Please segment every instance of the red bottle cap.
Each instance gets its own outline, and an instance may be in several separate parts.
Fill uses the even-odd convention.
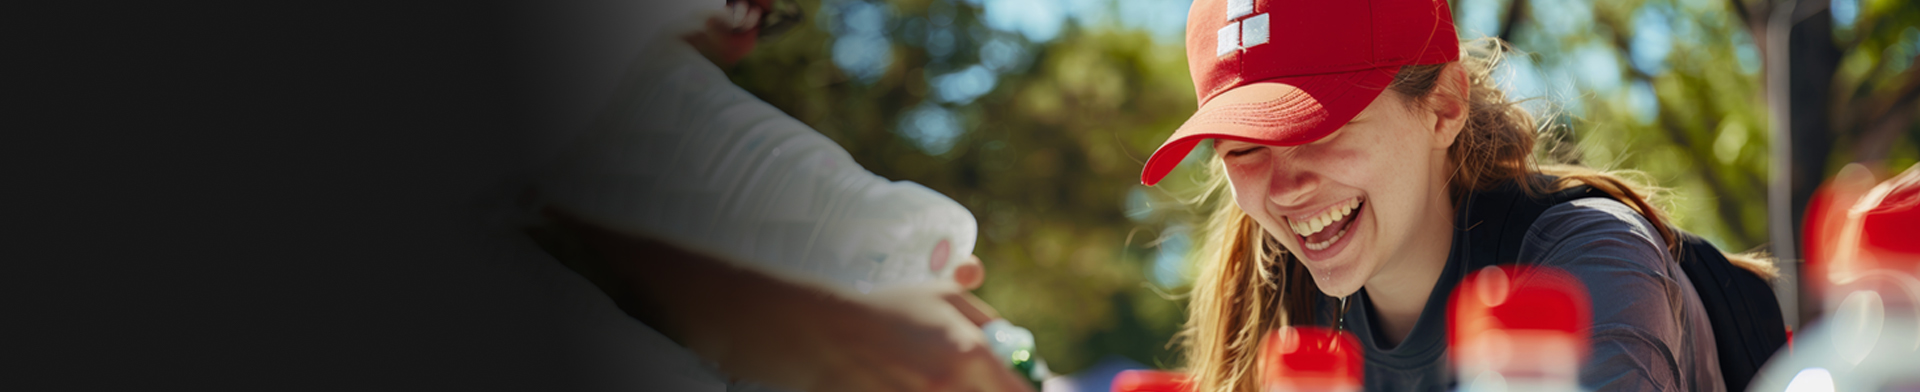
[[[1591,326],[1591,304],[1585,287],[1579,280],[1561,270],[1549,267],[1506,265],[1485,268],[1467,277],[1452,293],[1449,317],[1448,341],[1456,368],[1467,375],[1483,371],[1497,371],[1512,377],[1572,377],[1577,375],[1579,359],[1585,357],[1588,348],[1586,330]]]
[[[1150,370],[1126,370],[1117,374],[1112,381],[1111,392],[1187,392],[1191,391],[1188,377],[1185,373],[1168,371]]]
[[[1363,380],[1363,357],[1356,338],[1351,334],[1319,327],[1284,327],[1269,333],[1262,346],[1263,390],[1272,392],[1283,391],[1359,391]]]
[[[1818,189],[1808,205],[1802,253],[1807,259],[1807,270],[1813,279],[1807,279],[1818,291],[1836,285],[1845,285],[1876,272],[1895,272],[1910,277],[1920,277],[1920,164],[1903,173],[1869,188],[1872,178],[1867,171],[1853,168],[1843,169],[1841,175]]]

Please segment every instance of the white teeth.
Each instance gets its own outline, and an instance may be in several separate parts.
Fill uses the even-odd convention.
[[[1317,215],[1309,218],[1288,218],[1287,223],[1296,234],[1305,237],[1315,234],[1351,215],[1361,202],[1357,197],[1343,203],[1337,204],[1332,208]],[[1333,239],[1337,239],[1344,234],[1344,229],[1341,233],[1337,233]],[[1321,249],[1309,246],[1310,249]],[[1331,243],[1331,238],[1327,243]]]
[[[1344,227],[1341,231],[1325,241],[1321,242],[1308,243],[1304,244],[1309,250],[1321,250],[1326,248],[1343,237],[1347,231]]]

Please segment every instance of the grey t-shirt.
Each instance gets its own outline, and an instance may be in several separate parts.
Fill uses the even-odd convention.
[[[1711,328],[1702,304],[1686,276],[1665,249],[1665,242],[1650,223],[1626,205],[1608,198],[1585,198],[1550,207],[1529,227],[1519,258],[1562,269],[1581,280],[1589,289],[1593,300],[1590,356],[1583,362],[1579,378],[1583,389],[1594,391],[1724,391]],[[1403,342],[1393,347],[1372,325],[1374,316],[1363,289],[1352,297],[1345,319],[1346,328],[1355,332],[1365,352],[1365,382],[1367,391],[1442,391],[1454,389],[1456,380],[1448,363],[1445,340],[1447,302],[1467,260],[1460,242],[1467,240],[1466,232],[1456,228],[1454,245],[1445,268],[1414,328]],[[1323,316],[1337,313],[1337,302],[1329,301],[1321,306]]]

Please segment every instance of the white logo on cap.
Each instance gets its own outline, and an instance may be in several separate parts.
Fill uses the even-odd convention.
[[[1217,39],[1216,46],[1216,56],[1223,56],[1239,48],[1239,39],[1240,27],[1237,22],[1228,25],[1217,31],[1216,35]]]
[[[1232,22],[1216,32],[1216,56],[1224,56],[1237,50],[1242,50],[1263,44],[1268,42],[1270,34],[1270,25],[1268,14],[1262,13],[1245,19]],[[1228,0],[1227,9],[1227,19],[1233,20],[1247,16],[1253,12],[1253,0]]]
[[[1253,0],[1228,0],[1227,17],[1230,20],[1251,14],[1253,10]]]

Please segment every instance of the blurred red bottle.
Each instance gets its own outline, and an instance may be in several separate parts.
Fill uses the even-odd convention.
[[[1804,227],[1805,287],[1823,295],[1828,302],[1825,310],[1829,312],[1849,293],[1861,290],[1888,292],[1915,290],[1905,282],[1920,279],[1920,164],[1876,185],[1871,172],[1856,163],[1842,169],[1840,174],[1819,189],[1809,203]],[[1909,308],[1919,304],[1902,301]]]
[[[1263,344],[1261,354],[1262,390],[1268,392],[1310,392],[1361,391],[1363,377],[1363,357],[1356,338],[1348,333],[1317,327],[1283,327],[1270,333]]]
[[[1179,372],[1152,370],[1125,370],[1116,375],[1112,382],[1111,392],[1187,392],[1192,391],[1187,374]]]
[[[1484,268],[1463,280],[1450,297],[1448,340],[1460,387],[1463,391],[1513,390],[1518,391],[1579,391],[1578,376],[1580,362],[1588,349],[1586,331],[1591,323],[1591,306],[1585,285],[1563,271],[1548,267],[1505,265]]]
[[[1882,182],[1863,166],[1851,163],[1818,190],[1809,205],[1805,222],[1803,252],[1807,259],[1803,268],[1802,289],[1819,293],[1825,315],[1806,324],[1793,349],[1776,354],[1755,379],[1751,391],[1897,391],[1920,390],[1920,335],[1920,164]]]
[[[1363,361],[1356,338],[1347,333],[1318,327],[1284,327],[1269,333],[1259,354],[1259,362],[1261,389],[1267,392],[1352,392],[1361,390]],[[1188,375],[1177,372],[1146,370],[1128,370],[1120,373],[1113,379],[1112,392],[1193,392]]]

